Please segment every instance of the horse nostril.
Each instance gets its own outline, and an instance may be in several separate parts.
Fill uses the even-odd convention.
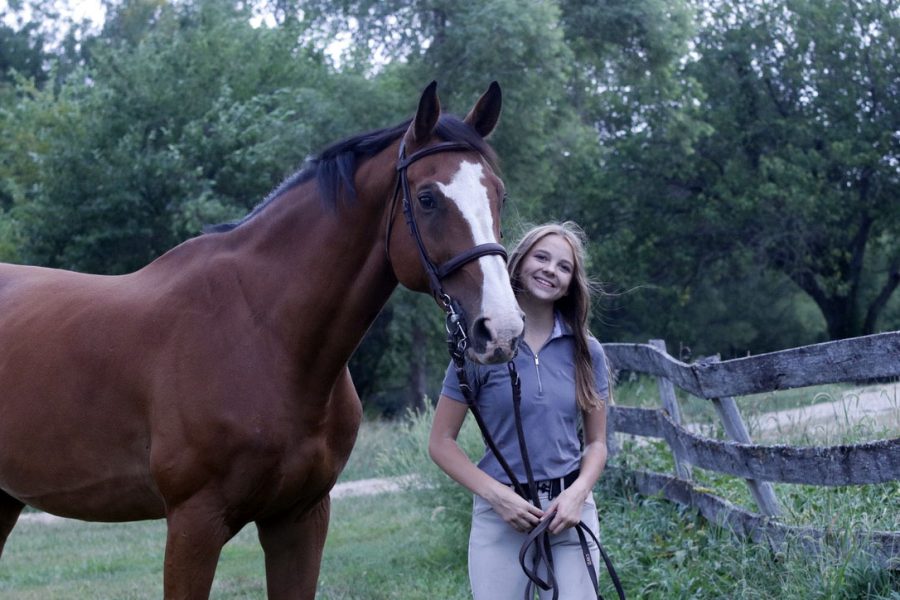
[[[472,329],[472,334],[477,344],[483,348],[487,343],[493,341],[493,335],[487,324],[489,319],[481,317],[474,322]]]

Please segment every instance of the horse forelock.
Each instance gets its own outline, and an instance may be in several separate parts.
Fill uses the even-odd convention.
[[[352,203],[358,197],[353,177],[361,163],[376,156],[400,138],[408,130],[411,119],[393,126],[364,133],[347,138],[326,148],[318,155],[307,160],[303,168],[287,178],[248,214],[240,220],[204,227],[204,233],[216,233],[229,231],[251,220],[277,199],[300,185],[315,179],[321,202],[327,210],[336,210],[342,201]],[[482,155],[493,171],[498,171],[497,157],[493,149],[472,127],[457,117],[447,114],[442,114],[434,130],[434,135],[442,141],[464,143]]]

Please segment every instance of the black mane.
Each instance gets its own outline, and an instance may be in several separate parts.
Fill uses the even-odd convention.
[[[360,162],[376,155],[397,140],[408,130],[411,119],[394,126],[368,132],[347,138],[328,147],[317,156],[307,160],[303,168],[287,178],[248,214],[240,220],[204,227],[204,233],[216,233],[229,231],[252,219],[283,194],[315,178],[323,204],[330,209],[336,209],[341,198],[349,202],[356,200],[356,191],[353,181],[354,174]],[[473,128],[455,116],[442,114],[434,131],[436,136],[447,142],[460,142],[468,145],[483,155],[492,168],[496,170],[496,153]]]

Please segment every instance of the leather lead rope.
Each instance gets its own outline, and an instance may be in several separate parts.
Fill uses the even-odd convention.
[[[521,382],[512,360],[507,364],[511,382],[514,414],[518,441],[527,480],[527,487],[523,487],[500,452],[488,430],[474,399],[474,394],[465,371],[465,351],[467,347],[467,339],[459,317],[453,306],[449,306],[447,317],[448,349],[455,366],[457,378],[467,405],[471,411],[486,443],[496,458],[518,494],[541,509],[538,493],[527,451],[521,414]],[[535,585],[544,590],[553,590],[553,600],[559,600],[559,589],[554,572],[549,527],[550,519],[543,521],[529,533],[519,552],[519,562],[529,580],[525,594],[525,600],[532,600]],[[590,528],[582,521],[575,525],[576,530],[588,573],[599,600],[603,600],[599,586],[586,534],[592,538],[598,549],[620,600],[625,600],[625,593],[611,560]],[[531,569],[527,565],[527,554],[533,545],[536,549]],[[538,573],[538,567],[543,562],[546,566],[547,577],[543,580]]]

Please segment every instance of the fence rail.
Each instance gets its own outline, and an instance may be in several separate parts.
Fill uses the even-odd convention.
[[[662,341],[653,339],[649,344],[604,344],[612,369],[655,375],[660,381],[663,409],[646,409],[611,406],[608,431],[665,439],[675,458],[677,476],[631,470],[625,474],[643,494],[661,494],[673,501],[699,509],[705,517],[729,527],[739,535],[779,545],[789,536],[795,536],[812,549],[835,538],[835,532],[807,527],[791,526],[778,522],[779,507],[769,482],[834,486],[873,484],[900,480],[900,438],[849,445],[810,447],[752,444],[732,396],[832,383],[868,381],[900,376],[900,332],[891,332],[724,361],[713,358],[688,365],[669,356]],[[672,385],[715,403],[732,441],[712,440],[686,430],[679,422],[677,402],[673,407]],[[755,514],[691,484],[690,465],[745,478],[763,514]],[[900,532],[849,532],[850,538],[865,546],[880,563],[900,568]]]
[[[862,381],[900,376],[900,332],[891,332],[818,344],[719,362],[708,360],[690,364],[683,363],[649,344],[603,344],[614,369],[631,371],[666,377],[678,387],[700,398],[720,398],[832,383]]]

